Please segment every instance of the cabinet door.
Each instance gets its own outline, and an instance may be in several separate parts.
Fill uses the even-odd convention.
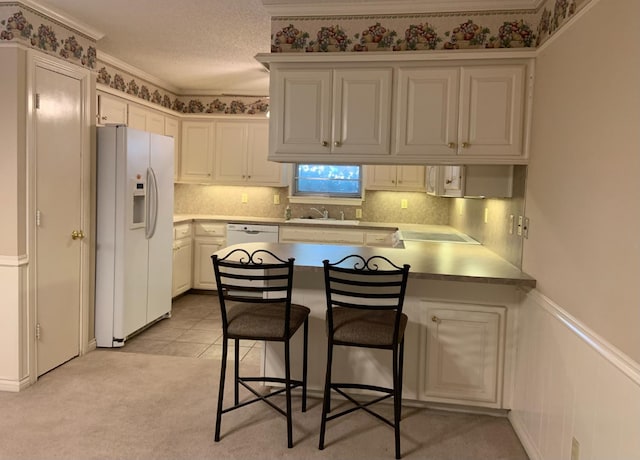
[[[396,184],[397,167],[394,165],[371,165],[366,167],[366,183],[368,189],[389,190],[395,190]]]
[[[177,180],[179,176],[180,156],[180,128],[178,120],[170,117],[165,117],[165,122],[164,133],[165,135],[173,137],[174,141],[174,180]]]
[[[398,190],[417,191],[425,191],[425,167],[416,165],[414,166],[397,166],[396,178],[397,188]]]
[[[333,121],[332,152],[339,154],[389,155],[390,151],[390,129],[392,68],[386,69],[370,69],[336,70],[334,74],[333,91],[334,95],[333,104]]]
[[[211,181],[213,168],[213,150],[214,134],[213,130],[214,124],[209,121],[182,121],[181,138],[180,180],[186,182],[203,183],[207,183]]]
[[[190,239],[174,240],[173,265],[172,292],[172,298],[190,289],[192,284],[192,250],[193,246]]]
[[[211,257],[212,254],[222,248],[225,240],[203,239],[196,239],[194,248],[193,273],[193,287],[196,289],[216,289],[215,279]]]
[[[141,130],[163,135],[165,134],[165,121],[163,115],[155,111],[130,103],[128,107],[128,126],[135,129]]]
[[[458,122],[459,68],[423,68],[419,69],[398,69],[397,112],[395,146],[395,153],[400,156],[418,156],[427,158],[431,156],[452,156],[456,154],[457,130]]]
[[[127,103],[122,99],[105,94],[98,94],[98,125],[115,124],[127,124]]]
[[[250,185],[285,185],[284,168],[283,164],[274,162],[268,161],[269,143],[269,131],[268,120],[262,120],[248,123],[247,153],[246,168],[247,180]]]
[[[422,323],[424,327],[421,349],[424,357],[421,363],[420,390],[422,399],[462,403],[471,402],[488,407],[500,407],[502,387],[504,308],[464,305],[458,306],[427,307]]]
[[[296,70],[273,70],[271,77],[274,82],[272,85],[271,106],[272,119],[271,138],[272,151],[276,153],[302,153],[321,154],[330,152],[331,131],[331,70],[318,70],[314,71]]]
[[[438,166],[443,170],[442,179],[442,188],[444,196],[455,197],[463,197],[463,180],[464,166],[446,166]]]
[[[247,138],[248,124],[245,122],[239,122],[229,121],[222,122],[218,121],[215,127],[215,157],[214,180],[218,183],[242,183],[246,182],[246,175]]]
[[[518,156],[523,154],[523,128],[524,86],[525,67],[522,65],[488,66],[462,68],[462,107],[459,138],[459,154],[467,156],[482,156],[489,157]]]

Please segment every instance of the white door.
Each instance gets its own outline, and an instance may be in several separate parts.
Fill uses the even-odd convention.
[[[338,154],[388,155],[390,150],[391,91],[392,75],[392,68],[387,69],[336,70],[334,77],[333,138],[332,152]]]
[[[412,165],[410,166],[397,166],[397,188],[400,190],[421,191],[425,190],[425,166]]]
[[[247,156],[247,168],[248,182],[252,185],[282,185],[283,179],[283,164],[268,161],[269,129],[267,120],[248,123]]]
[[[180,157],[180,180],[186,182],[205,183],[211,181],[213,168],[214,127],[214,123],[209,121],[182,121],[181,143],[182,145]]]
[[[272,141],[275,153],[299,153],[322,154],[330,152],[331,132],[331,70],[316,70],[312,71],[300,70],[279,70],[272,73],[275,89],[272,99]]]
[[[247,174],[246,169],[247,135],[247,123],[234,121],[216,122],[215,133],[215,154],[214,181],[222,183],[236,183],[245,182]]]
[[[398,91],[395,151],[398,155],[413,155],[422,157],[437,156],[451,156],[456,155],[458,116],[459,68],[424,68],[422,69],[399,69],[398,74]]]
[[[149,165],[155,177],[156,185],[157,216],[153,235],[148,239],[149,251],[148,269],[147,324],[171,311],[172,271],[173,213],[174,209],[173,198],[173,164],[174,158],[173,139],[167,136],[150,135],[150,158]]]
[[[82,245],[87,244],[78,233],[72,238],[72,232],[88,232],[82,225],[83,188],[82,183],[83,169],[82,164],[83,122],[82,117],[83,93],[81,80],[41,67],[36,67],[34,88],[40,103],[34,112],[35,124],[35,204],[37,212],[35,236],[35,299],[39,339],[36,346],[37,376],[42,374],[78,355],[80,351],[80,328]]]
[[[500,66],[469,68],[463,68],[461,82],[462,80],[461,121],[459,135],[459,155],[488,156],[523,155],[523,116],[525,67],[519,64],[511,66]]]

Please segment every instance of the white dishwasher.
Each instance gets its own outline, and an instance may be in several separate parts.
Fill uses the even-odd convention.
[[[226,244],[229,246],[239,244],[257,242],[278,242],[279,236],[279,227],[275,225],[243,224],[233,223],[229,223],[227,226],[227,239]]]

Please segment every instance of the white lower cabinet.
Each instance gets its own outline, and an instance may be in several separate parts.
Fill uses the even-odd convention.
[[[215,290],[216,286],[211,257],[213,253],[226,246],[226,223],[196,222],[195,227],[193,273],[193,289]]]
[[[174,225],[173,260],[172,297],[174,297],[189,290],[192,286],[192,267],[193,251],[191,223],[181,223]]]
[[[461,404],[494,408],[502,408],[502,390],[506,307],[423,301],[421,304],[418,391],[418,398],[427,401]]]
[[[363,229],[324,227],[320,224],[313,224],[317,227],[301,226],[280,226],[279,242],[293,243],[297,242],[306,243],[335,244],[362,246],[392,247],[394,231],[385,231],[381,230],[371,231]]]

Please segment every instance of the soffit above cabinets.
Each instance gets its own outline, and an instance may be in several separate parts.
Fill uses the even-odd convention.
[[[271,16],[325,16],[375,14],[401,14],[424,13],[487,11],[524,10],[534,10],[542,4],[543,0],[399,0],[351,0],[347,1],[329,0],[262,0],[264,7]]]

